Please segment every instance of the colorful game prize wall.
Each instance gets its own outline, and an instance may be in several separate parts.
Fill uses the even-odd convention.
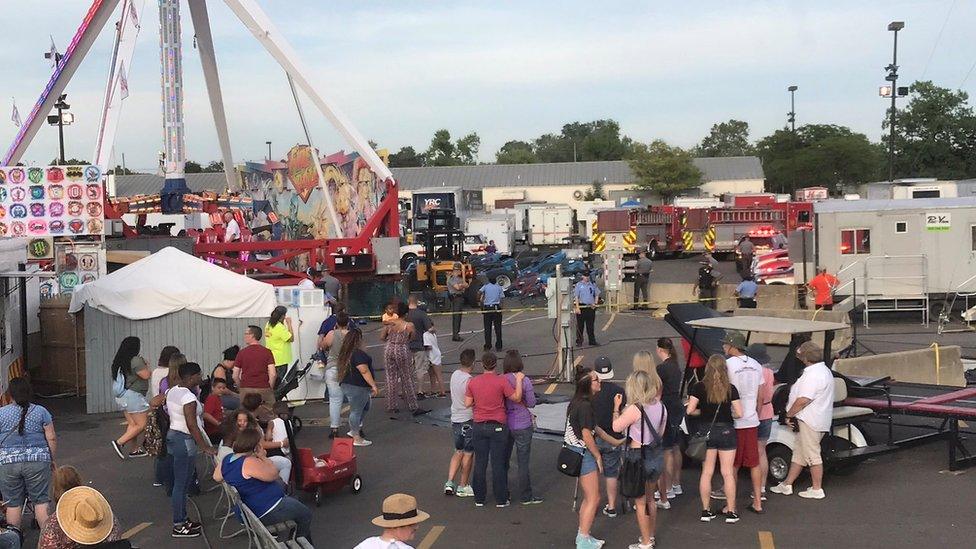
[[[103,234],[104,220],[102,174],[98,166],[0,167],[0,237],[27,237],[99,235]]]

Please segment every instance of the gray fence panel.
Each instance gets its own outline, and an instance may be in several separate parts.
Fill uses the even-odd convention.
[[[267,318],[237,318],[227,319],[210,317],[185,310],[149,320],[131,320],[86,307],[84,312],[85,324],[87,398],[86,404],[88,413],[99,413],[112,412],[118,409],[111,391],[111,364],[121,339],[130,336],[140,337],[141,352],[151,366],[155,366],[162,346],[175,345],[184,353],[189,361],[200,363],[205,376],[219,360],[223,349],[235,344],[242,345],[242,337],[245,327],[250,324],[263,326]]]

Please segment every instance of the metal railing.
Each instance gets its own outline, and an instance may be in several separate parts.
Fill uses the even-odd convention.
[[[929,322],[928,256],[923,255],[873,256],[867,257],[864,262],[864,284],[862,290],[864,297],[864,321],[867,328],[871,312],[915,311],[922,313],[922,323],[927,326]],[[888,275],[887,271],[895,266],[899,262],[906,262],[906,267],[917,261],[917,269],[911,274]],[[880,268],[882,274],[871,274]]]

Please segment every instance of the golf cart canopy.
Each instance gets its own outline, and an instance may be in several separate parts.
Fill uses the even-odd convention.
[[[835,331],[847,328],[846,324],[833,322],[754,316],[734,316],[730,317],[719,317],[690,320],[685,323],[696,328],[714,328],[744,332],[758,332],[782,334],[791,334]]]

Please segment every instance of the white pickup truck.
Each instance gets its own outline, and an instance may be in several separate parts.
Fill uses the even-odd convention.
[[[418,258],[425,255],[423,244],[418,243],[410,244],[403,243],[400,248],[401,260],[401,269],[406,269],[407,265]],[[465,256],[471,255],[484,254],[487,243],[481,235],[465,235],[464,238],[462,255]],[[445,239],[442,237],[435,240],[435,249],[445,244]]]

